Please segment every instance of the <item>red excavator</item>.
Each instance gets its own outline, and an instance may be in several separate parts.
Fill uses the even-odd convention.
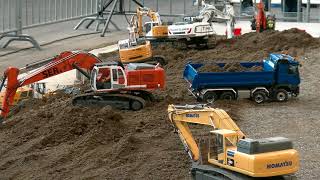
[[[151,65],[143,63],[132,63],[125,66],[118,62],[102,62],[95,56],[89,53],[84,52],[66,51],[50,59],[43,65],[29,72],[26,76],[19,78],[20,69],[14,67],[10,67],[5,70],[3,79],[0,85],[0,92],[6,83],[6,89],[2,104],[1,115],[3,118],[7,116],[10,110],[17,88],[66,72],[71,70],[76,69],[90,80],[91,90],[87,91],[83,94],[75,96],[72,101],[73,105],[88,106],[102,106],[109,105],[116,108],[122,109],[141,110],[145,105],[146,101],[152,99],[152,93],[146,90],[164,89],[165,81],[165,71],[158,65]]]
[[[259,4],[257,6],[258,11],[255,16],[252,20],[251,22],[251,26],[252,30],[256,30],[257,33],[262,32],[269,29],[274,30],[275,28],[275,19],[276,21],[275,15],[271,15],[271,14],[266,15],[265,11],[264,10],[264,4],[262,0],[261,0]]]

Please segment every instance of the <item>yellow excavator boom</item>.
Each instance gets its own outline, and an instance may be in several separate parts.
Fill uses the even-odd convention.
[[[224,110],[215,108],[208,107],[201,105],[189,105],[185,106],[169,105],[168,110],[169,117],[170,121],[174,124],[179,131],[179,135],[189,155],[194,161],[198,161],[200,157],[200,153],[199,148],[189,128],[188,123],[200,124],[203,125],[210,126],[214,129],[227,129],[232,130],[237,133],[238,138],[240,139],[245,137],[244,133],[240,129],[231,118]]]
[[[137,10],[136,14],[137,16],[138,32],[139,37],[142,37],[143,35],[143,22],[142,17],[145,16],[149,16],[153,24],[156,24],[153,26],[152,24],[152,29],[151,29],[153,38],[154,37],[167,37],[168,35],[168,26],[166,26],[162,25],[162,22],[159,13],[153,10],[146,7],[138,7]]]

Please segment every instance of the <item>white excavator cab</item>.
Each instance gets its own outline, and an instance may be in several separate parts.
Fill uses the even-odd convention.
[[[125,75],[124,69],[120,66],[114,64],[110,65],[110,63],[98,63],[93,69],[91,73],[91,77],[90,82],[91,80],[91,86],[93,90],[101,91],[106,90],[111,90],[125,88],[127,85],[127,79]]]

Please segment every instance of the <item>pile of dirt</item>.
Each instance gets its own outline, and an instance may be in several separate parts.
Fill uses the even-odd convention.
[[[231,72],[240,72],[247,71],[247,68],[243,67],[239,62],[232,62],[225,64],[224,68],[226,70],[224,71]]]
[[[208,64],[204,65],[197,69],[198,72],[225,72],[225,70],[218,65],[216,64]]]
[[[0,179],[49,179],[53,177],[57,179],[157,179],[188,179],[190,164],[189,158],[178,137],[173,131],[172,126],[168,123],[167,110],[168,104],[196,104],[194,98],[188,94],[188,85],[182,77],[185,65],[190,61],[200,63],[211,64],[222,61],[228,63],[223,69],[234,70],[243,69],[237,65],[242,61],[251,61],[262,60],[269,52],[294,51],[299,55],[303,54],[304,50],[319,47],[319,40],[313,38],[309,35],[296,29],[281,32],[273,31],[267,31],[259,34],[255,33],[249,33],[231,40],[220,40],[215,49],[205,50],[179,50],[172,47],[162,46],[155,47],[154,54],[166,56],[168,63],[164,68],[166,72],[166,87],[164,91],[158,91],[154,92],[159,101],[152,104],[140,111],[121,111],[112,109],[108,107],[102,108],[88,108],[72,107],[69,96],[54,95],[44,100],[32,100],[14,116],[8,119],[7,123],[0,126],[0,175]],[[214,106],[224,109],[236,120],[241,122],[245,113],[239,116],[238,111],[244,107],[238,101],[231,102],[219,101]],[[211,72],[215,69],[221,70],[215,66],[202,70]],[[249,68],[253,70],[261,70],[260,66]],[[241,124],[246,125],[247,121]]]
[[[1,145],[0,150],[1,160],[0,164],[1,178],[7,178],[18,177],[22,179],[53,177],[64,179],[68,177],[79,178],[100,178],[141,179],[148,177],[160,177],[164,173],[175,179],[185,177],[188,173],[188,158],[184,155],[183,147],[176,145],[177,140],[166,120],[166,104],[160,101],[160,108],[154,109],[156,105],[137,112],[115,110],[110,107],[97,108],[79,107],[72,106],[70,97],[57,93],[43,100],[31,100],[13,117],[7,119],[6,123],[0,126]],[[173,167],[186,170],[177,173]],[[16,175],[22,171],[30,173]],[[20,164],[18,169],[16,164]]]
[[[238,61],[255,61],[260,60],[268,56],[269,53],[286,53],[294,57],[298,58],[303,55],[308,50],[320,47],[320,40],[311,36],[307,33],[298,29],[289,29],[291,30],[279,31],[265,31],[261,33],[251,32],[235,38],[233,39],[221,39],[217,40],[216,47],[212,49],[208,50],[190,50],[178,51],[174,48],[168,46],[159,48],[155,48],[155,54],[160,54],[170,56],[169,58],[174,60],[175,62],[179,62],[183,59],[187,59],[190,61],[197,62],[214,61],[219,62],[227,60]]]
[[[222,67],[214,63],[215,64],[205,64],[196,70],[199,72],[247,72],[262,71],[263,69],[263,67],[261,66],[253,66],[249,68],[245,67],[240,64],[240,62],[228,62]]]

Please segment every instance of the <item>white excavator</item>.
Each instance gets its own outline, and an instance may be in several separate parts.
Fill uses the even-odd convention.
[[[233,32],[235,20],[234,15],[234,10],[232,4],[228,2],[225,3],[225,6],[223,11],[218,10],[215,6],[207,3],[204,0],[200,1],[202,5],[202,8],[197,16],[193,17],[185,17],[183,22],[179,22],[169,26],[168,29],[169,33],[169,37],[178,39],[186,41],[190,44],[208,43],[208,38],[216,34],[212,26],[212,22],[220,22],[218,23],[224,22],[226,23],[227,31],[226,29],[227,34],[227,38],[233,38]]]

